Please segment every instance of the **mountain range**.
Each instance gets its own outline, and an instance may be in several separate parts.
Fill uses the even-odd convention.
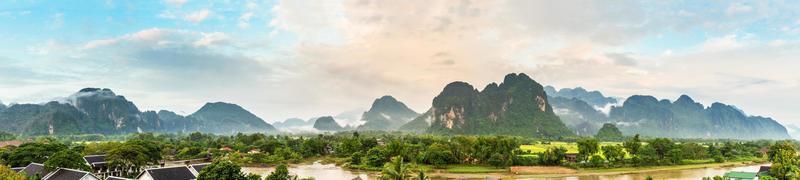
[[[195,131],[224,134],[244,132],[263,132],[267,133],[276,132],[275,128],[238,105],[220,102],[214,103],[208,103],[196,112],[186,117],[164,110],[158,112],[152,111],[141,111],[123,96],[117,95],[109,89],[91,88],[84,88],[61,101],[53,101],[42,104],[16,104],[0,110],[0,124],[5,124],[0,130],[17,134],[28,135],[94,134],[123,134],[137,132],[186,132]]]

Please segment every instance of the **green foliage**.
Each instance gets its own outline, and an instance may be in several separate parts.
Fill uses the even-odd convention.
[[[566,155],[567,149],[563,147],[556,147],[554,148],[549,148],[543,152],[538,154],[540,158],[540,164],[545,165],[561,165],[561,164],[564,160]]]
[[[132,176],[136,174],[143,168],[149,165],[157,165],[161,159],[161,149],[154,141],[149,141],[150,137],[140,136],[135,139],[130,140],[115,148],[109,151],[106,158],[110,166],[121,169],[133,169],[133,172],[123,172],[124,176]]]
[[[509,158],[501,154],[497,153],[495,154],[493,154],[488,161],[489,164],[497,168],[503,168],[509,165],[510,165],[510,163]]]
[[[8,167],[3,165],[0,165],[0,180],[26,180],[26,178],[25,176],[14,171]]]
[[[624,137],[623,136],[620,130],[613,124],[609,123],[605,123],[595,136],[595,138],[602,140],[610,141],[614,140],[620,140]]]
[[[293,177],[289,175],[289,172],[287,167],[285,164],[281,164],[277,166],[274,172],[270,173],[265,179],[266,180],[288,180],[293,178]]]
[[[13,134],[7,132],[1,131],[0,132],[0,141],[7,141],[16,139],[16,136]]]
[[[50,157],[43,163],[47,171],[51,171],[56,169],[60,167],[61,168],[67,168],[87,171],[91,171],[91,169],[85,162],[82,155],[74,150],[70,149],[65,149],[56,153]]]
[[[578,158],[582,160],[588,160],[589,157],[595,154],[599,151],[599,143],[597,139],[591,138],[582,138],[577,141],[577,143],[579,152],[579,156]]]
[[[403,158],[401,156],[397,156],[392,158],[390,162],[388,162],[384,165],[382,170],[381,173],[381,179],[392,180],[402,180],[411,179],[411,170],[409,166],[403,162]]]
[[[364,160],[364,164],[368,166],[374,167],[378,167],[381,166],[388,161],[388,157],[387,154],[388,154],[384,148],[378,147],[372,147],[374,148],[368,150],[366,156]]]
[[[600,167],[604,165],[605,161],[605,159],[600,155],[594,154],[596,155],[592,155],[589,159],[588,164],[590,167]]]
[[[635,155],[637,155],[639,154],[639,150],[642,145],[638,133],[631,138],[624,142],[623,145],[628,153]]]
[[[622,162],[624,160],[625,154],[621,145],[611,145],[607,146],[603,146],[602,148],[603,154],[606,158],[607,160],[613,164],[618,164]]]
[[[229,161],[216,161],[204,167],[200,172],[199,171],[198,180],[246,180],[259,179],[261,178],[257,175],[252,174],[246,175],[241,171],[241,167]]]
[[[63,144],[59,143],[40,143],[36,142],[34,143],[27,143],[20,145],[20,147],[13,149],[3,161],[8,165],[14,167],[20,167],[25,166],[31,163],[41,163],[46,162],[47,158],[51,156],[57,152],[67,148],[67,146]]]
[[[439,143],[434,143],[425,150],[421,156],[423,162],[433,165],[438,168],[442,168],[449,163],[453,162],[453,154],[449,147],[443,144]]]

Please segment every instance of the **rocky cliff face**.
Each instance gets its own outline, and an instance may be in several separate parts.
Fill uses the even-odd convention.
[[[494,83],[487,85],[481,92],[464,82],[454,82],[447,85],[439,95],[434,98],[432,105],[428,112],[413,121],[417,126],[429,120],[431,126],[426,130],[431,133],[454,134],[483,134],[516,135],[530,137],[556,137],[573,135],[569,129],[560,121],[549,104],[542,86],[524,74],[508,74],[500,85]]]
[[[241,107],[235,104],[220,102],[206,104],[196,112],[188,116],[196,120],[199,127],[200,131],[207,132],[221,133],[225,134],[230,133],[237,133],[241,132],[246,133],[252,133],[259,132],[263,133],[270,132],[276,132],[277,130],[272,126],[253,114]]]

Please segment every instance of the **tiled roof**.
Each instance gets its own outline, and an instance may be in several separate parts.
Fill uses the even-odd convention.
[[[85,159],[87,163],[92,164],[96,163],[105,162],[105,159],[106,155],[88,155],[90,156],[85,156],[84,159]]]
[[[132,180],[130,179],[120,177],[110,176],[105,179],[106,180]]]
[[[57,170],[43,178],[43,180],[79,180],[85,176],[90,175],[88,176],[92,176],[91,173],[84,171],[62,168],[57,169]]]
[[[208,163],[204,163],[206,164],[198,164],[190,165],[190,169],[191,168],[196,172],[199,174],[202,169],[208,165]]]
[[[38,174],[41,177],[45,176],[48,172],[45,171],[43,165],[38,163],[31,163],[20,171],[21,172],[25,173],[28,176],[33,176]]]
[[[196,177],[187,166],[177,166],[179,167],[158,168],[152,169],[148,169],[138,176],[141,177],[144,173],[148,173],[154,180],[187,180],[196,179]]]

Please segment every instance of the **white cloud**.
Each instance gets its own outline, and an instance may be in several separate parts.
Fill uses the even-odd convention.
[[[202,37],[198,40],[194,42],[195,47],[196,46],[211,46],[216,45],[230,41],[231,38],[226,34],[221,32],[214,32],[210,33],[201,33]]]
[[[721,51],[731,50],[741,48],[748,44],[740,37],[735,34],[729,34],[724,36],[718,37],[708,38],[701,46],[701,50],[710,52]]]
[[[194,23],[199,23],[203,21],[209,17],[212,13],[213,12],[207,9],[203,9],[201,10],[195,11],[185,15],[183,18],[186,22],[187,21]]]
[[[165,3],[175,6],[180,7],[184,5],[188,0],[164,0]]]
[[[239,21],[237,25],[241,28],[248,28],[250,25],[250,21],[254,14],[253,12],[247,12],[245,13],[244,13],[238,18],[238,22]]]
[[[754,9],[750,6],[742,3],[736,2],[738,3],[734,3],[730,4],[726,10],[726,14],[731,15],[735,15],[739,14],[748,13],[752,11]]]

